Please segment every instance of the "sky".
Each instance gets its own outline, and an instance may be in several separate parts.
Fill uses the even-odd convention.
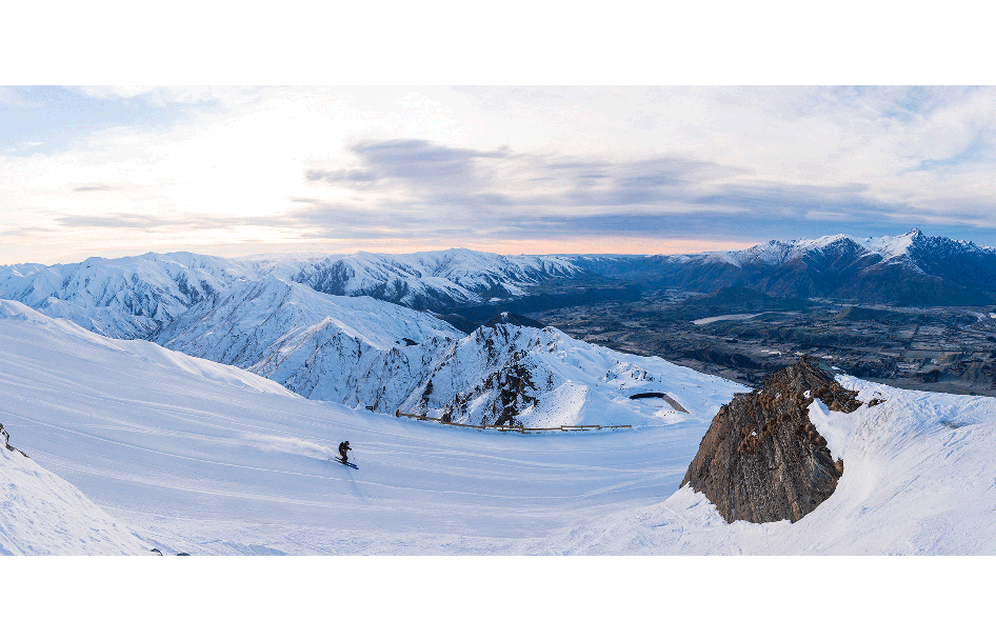
[[[226,256],[279,252],[297,253],[408,252],[459,247],[510,254],[685,253],[746,247],[770,239],[810,238],[839,232],[861,237],[903,234],[914,226],[927,233],[996,246],[996,90],[991,86],[870,82],[862,74],[801,73],[786,84],[778,74],[692,72],[691,76],[577,71],[601,58],[581,57],[551,73],[528,71],[528,64],[559,59],[557,48],[531,49],[504,74],[500,57],[483,69],[433,75],[410,69],[405,60],[438,61],[444,52],[419,38],[421,57],[404,46],[408,39],[373,62],[374,73],[341,75],[287,70],[244,73],[262,58],[250,58],[232,70],[203,75],[197,55],[179,62],[180,73],[164,72],[169,62],[116,70],[123,57],[89,46],[0,82],[0,264],[61,262],[181,250]],[[336,51],[356,56],[371,48],[354,37],[317,64],[331,66]],[[385,59],[398,67],[393,73],[379,73]],[[297,35],[276,40],[293,50]],[[495,41],[501,24],[477,45]],[[599,26],[598,16],[573,27]],[[637,67],[656,69],[657,58]],[[151,37],[163,39],[170,23]],[[625,47],[627,35],[609,41]]]

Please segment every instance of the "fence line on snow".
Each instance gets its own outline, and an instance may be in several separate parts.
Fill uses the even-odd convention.
[[[422,420],[428,420],[451,426],[466,427],[484,430],[510,431],[520,433],[545,432],[560,431],[558,432],[588,431],[608,429],[612,430],[632,427],[632,425],[564,425],[557,427],[526,427],[515,425],[476,425],[457,423],[420,415],[403,413],[396,411],[396,417],[404,417]]]

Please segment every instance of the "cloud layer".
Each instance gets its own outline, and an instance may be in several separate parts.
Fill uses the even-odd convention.
[[[0,137],[0,246],[8,262],[49,259],[71,253],[108,255],[177,248],[229,253],[265,249],[348,251],[363,249],[403,251],[461,245],[505,251],[519,247],[547,251],[675,251],[691,246],[745,245],[771,238],[807,237],[840,232],[861,235],[899,234],[914,225],[929,231],[996,245],[996,199],[991,178],[996,161],[996,90],[964,87],[707,87],[427,88],[423,89],[155,88],[4,89],[0,98],[7,124]],[[74,99],[81,109],[64,116]]]

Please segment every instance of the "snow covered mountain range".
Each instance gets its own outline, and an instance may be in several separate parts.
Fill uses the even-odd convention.
[[[146,339],[186,354],[236,366],[268,378],[305,397],[390,413],[399,411],[464,423],[541,426],[590,422],[599,424],[654,423],[669,420],[667,406],[632,401],[639,380],[652,393],[680,396],[667,363],[613,353],[573,340],[553,329],[542,330],[509,325],[481,326],[468,336],[440,319],[438,313],[460,306],[526,297],[535,285],[567,279],[580,281],[594,273],[691,288],[713,289],[726,285],[755,287],[775,295],[852,297],[868,302],[885,296],[910,303],[986,302],[996,290],[996,250],[925,235],[915,230],[895,238],[858,239],[842,235],[790,242],[773,241],[740,251],[682,256],[509,257],[457,249],[397,256],[367,254],[311,260],[273,257],[233,260],[181,253],[106,260],[95,257],[75,265],[19,265],[0,268],[0,299],[17,300],[51,317],[66,319],[107,337]]]
[[[429,313],[367,296],[330,295],[314,288],[331,287],[329,272],[350,277],[337,280],[336,289],[353,294],[372,293],[416,304],[428,300],[480,302],[494,295],[521,296],[529,284],[579,272],[563,259],[513,258],[457,250],[393,258],[366,255],[307,264],[278,259],[239,262],[184,254],[154,255],[114,260],[91,259],[77,265],[7,267],[0,276],[0,296],[12,297],[50,316],[72,320],[83,327],[109,337],[145,339],[186,354],[236,366],[278,382],[304,397],[341,403],[385,413],[404,412],[463,423],[554,427],[577,424],[658,424],[670,421],[675,410],[667,402],[630,399],[639,387],[692,406],[692,399],[681,399],[680,381],[688,376],[662,360],[627,356],[573,340],[555,329],[513,328],[509,325],[483,326],[468,336]]]
[[[346,257],[333,257],[302,265],[290,278],[323,293],[350,296],[369,296],[421,310],[442,311],[469,304],[478,304],[519,297],[525,294],[529,286],[553,279],[580,275],[583,271],[568,259],[553,257],[525,256],[504,256],[461,249],[451,249],[445,251],[423,252],[402,256],[395,256],[361,253]]]
[[[370,254],[314,259],[265,258],[233,260],[185,253],[153,254],[117,259],[91,258],[80,263],[48,266],[33,264],[0,267],[0,298],[19,301],[52,317],[66,318],[108,337],[144,338],[161,331],[200,302],[232,293],[233,288],[270,277],[307,286],[317,292],[336,296],[369,297],[441,315],[468,306],[521,299],[539,284],[569,280],[579,283],[596,276],[709,292],[730,286],[758,289],[770,295],[832,298],[901,305],[987,304],[996,302],[996,249],[940,237],[929,237],[915,229],[899,237],[865,238],[837,235],[811,240],[771,241],[743,250],[676,256],[504,256],[458,249],[398,256]]]
[[[494,299],[509,299],[524,295],[530,286],[552,279],[574,276],[582,271],[565,259],[549,257],[507,256],[456,249],[399,256],[360,253],[352,256],[308,260],[277,257],[235,260],[184,253],[153,254],[117,259],[92,258],[76,264],[43,265],[27,264],[0,267],[0,298],[19,301],[52,317],[64,317],[105,336],[123,338],[145,338],[207,298],[228,293],[233,287],[271,277],[308,286],[315,291],[336,296],[371,297],[416,309],[444,310],[467,304],[482,304]]]
[[[258,277],[259,271],[253,264],[185,253],[161,255],[151,254],[112,260],[92,258],[76,264],[46,266],[37,264],[28,264],[0,267],[0,298],[19,301],[51,317],[66,318],[85,328],[110,337],[129,338],[144,338],[158,327],[182,314],[191,306],[215,292],[224,290],[238,282]]]
[[[175,320],[152,334],[150,340],[173,350],[227,364],[234,365],[276,381],[307,398],[333,401],[354,406],[374,406],[378,411],[393,412],[408,395],[414,392],[439,347],[464,336],[450,325],[426,313],[366,297],[353,298],[321,294],[304,285],[267,275],[262,281],[242,283],[227,294],[206,299]]]
[[[633,278],[659,286],[668,286],[709,293],[730,286],[759,290],[770,295],[806,298],[818,297],[904,306],[982,305],[996,303],[996,249],[941,237],[929,237],[916,228],[899,237],[859,238],[840,234],[811,240],[769,241],[747,249],[679,256],[598,256],[575,259],[575,264],[600,275]]]
[[[629,398],[641,391],[667,395],[692,407],[695,400],[683,393],[680,381],[687,380],[688,371],[659,359],[626,355],[572,339],[554,328],[539,329],[502,323],[480,327],[468,336],[428,314],[378,300],[322,295],[306,286],[269,276],[260,282],[246,283],[226,295],[204,300],[148,338],[172,350],[236,366],[264,376],[307,398],[330,401],[386,413],[400,412],[433,417],[464,424],[519,425],[546,427],[581,424],[649,424],[669,421],[675,410],[662,401]]]

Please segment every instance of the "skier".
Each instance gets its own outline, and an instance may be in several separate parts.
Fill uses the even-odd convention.
[[[348,440],[341,443],[340,444],[338,449],[343,463],[347,463],[347,451],[351,450],[351,447],[349,446],[349,442]]]

